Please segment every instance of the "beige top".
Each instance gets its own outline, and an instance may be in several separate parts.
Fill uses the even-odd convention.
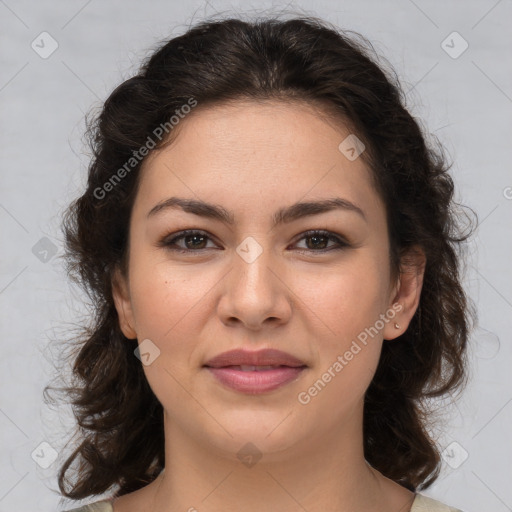
[[[462,512],[461,510],[448,506],[436,500],[430,498],[418,493],[417,492],[410,512]],[[66,511],[64,512],[113,512],[112,501],[103,500],[78,508]]]

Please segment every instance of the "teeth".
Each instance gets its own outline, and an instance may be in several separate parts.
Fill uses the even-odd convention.
[[[242,371],[261,371],[274,369],[280,367],[278,366],[270,366],[272,365],[267,366],[263,366],[245,365],[241,365],[239,366],[235,366],[232,368],[239,369]]]

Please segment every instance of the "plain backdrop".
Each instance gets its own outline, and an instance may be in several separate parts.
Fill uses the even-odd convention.
[[[480,223],[471,241],[464,283],[478,310],[478,324],[470,339],[471,380],[461,400],[444,406],[448,418],[437,435],[443,454],[443,471],[436,484],[423,493],[469,512],[503,512],[512,510],[510,423],[512,418],[511,342],[512,314],[511,231],[512,209],[512,142],[511,0],[449,1],[396,0],[392,1],[323,0],[288,3],[238,1],[234,2],[122,1],[74,0],[65,2],[0,0],[0,91],[1,155],[0,221],[2,240],[0,283],[1,324],[0,393],[0,512],[57,511],[77,504],[60,499],[56,479],[58,465],[70,451],[69,437],[73,422],[69,407],[51,408],[43,402],[42,390],[54,375],[52,357],[57,357],[54,341],[68,338],[83,309],[83,293],[67,281],[60,257],[62,253],[61,214],[70,201],[82,192],[86,176],[89,149],[83,144],[84,114],[100,106],[116,85],[136,72],[139,62],[159,40],[181,34],[193,23],[216,13],[254,15],[263,11],[278,13],[284,8],[314,15],[367,36],[396,69],[404,85],[410,110],[443,142],[454,163],[451,171],[457,187],[456,200],[476,210]]]

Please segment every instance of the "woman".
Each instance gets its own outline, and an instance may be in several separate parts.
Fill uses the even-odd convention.
[[[90,132],[94,151],[86,192],[70,206],[64,219],[70,275],[83,284],[95,302],[95,326],[86,331],[74,367],[75,381],[69,390],[82,438],[59,472],[59,488],[70,499],[95,497],[115,487],[110,498],[76,510],[113,512],[228,511],[324,511],[407,512],[455,510],[418,492],[432,485],[440,471],[439,448],[429,436],[428,400],[461,389],[466,380],[466,347],[471,324],[470,304],[461,285],[459,247],[470,235],[460,233],[453,211],[453,183],[441,150],[432,148],[405,107],[398,82],[371,59],[369,45],[316,18],[268,19],[250,23],[235,19],[203,22],[164,44],[150,56],[136,76],[124,82],[110,95]],[[66,477],[76,463],[77,480]]]

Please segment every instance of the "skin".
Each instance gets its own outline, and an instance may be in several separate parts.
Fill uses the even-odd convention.
[[[150,153],[144,162],[141,181],[131,216],[128,273],[117,272],[114,279],[114,298],[122,331],[129,339],[151,340],[161,354],[143,369],[152,389],[164,408],[166,470],[150,485],[114,500],[114,512],[236,511],[253,512],[265,510],[323,512],[327,511],[408,512],[415,495],[369,466],[364,460],[362,423],[364,394],[375,372],[382,347],[405,331],[418,305],[423,280],[424,256],[418,252],[418,267],[391,281],[388,235],[384,204],[371,184],[369,170],[361,157],[351,162],[337,147],[351,133],[344,125],[327,119],[310,105],[269,100],[265,102],[240,101],[196,110],[180,122],[178,137],[169,147]],[[250,395],[227,389],[202,367],[209,358],[228,350],[241,347],[251,350],[276,347],[301,359],[309,366],[298,379],[266,394]],[[356,337],[395,305],[403,307],[306,406],[298,402],[297,395],[306,390],[349,348]],[[337,210],[310,216],[272,228],[271,219],[274,211],[297,202],[336,197],[348,199],[364,210],[366,221],[354,212]],[[148,211],[171,195],[219,204],[235,216],[234,227],[173,208],[147,218]],[[178,248],[190,248],[187,255],[157,245],[162,238],[185,229],[205,230],[208,240],[180,239]],[[319,249],[337,245],[323,237],[318,243],[302,234],[311,229],[324,229],[350,241],[350,247],[323,252]],[[235,250],[250,235],[261,246],[262,254],[249,264]],[[250,468],[237,459],[238,451],[250,441],[263,456]]]

